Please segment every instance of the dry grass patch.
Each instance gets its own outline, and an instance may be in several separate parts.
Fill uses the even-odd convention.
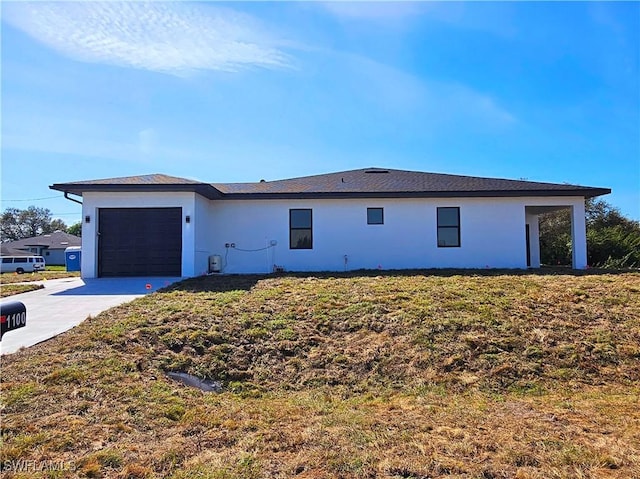
[[[11,284],[7,285],[2,285],[0,288],[0,297],[4,298],[7,297],[44,288],[45,287],[41,285],[31,284]]]
[[[7,477],[22,477],[6,467],[18,459],[37,461],[66,461],[75,465],[54,477],[268,478],[272,477],[355,478],[461,477],[476,478],[619,478],[640,477],[640,388],[640,274],[614,275],[413,274],[256,277],[214,277],[189,280],[104,313],[56,339],[2,359],[2,464]],[[223,394],[204,393],[166,378],[165,371],[181,371],[224,383]],[[45,471],[27,477],[49,477]]]
[[[42,272],[25,273],[21,274],[13,273],[4,273],[0,274],[0,284],[4,285],[37,281],[44,281],[54,279],[59,279],[73,277],[79,277],[81,272],[51,271],[40,271]]]

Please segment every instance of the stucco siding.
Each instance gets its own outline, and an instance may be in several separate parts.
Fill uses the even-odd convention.
[[[208,272],[208,257],[213,254],[213,244],[210,238],[211,224],[211,208],[210,201],[199,195],[195,195],[194,212],[191,216],[191,224],[195,231],[195,247],[194,270],[194,275],[202,275]]]
[[[60,249],[44,249],[42,253],[44,258],[47,265],[66,265],[65,251]]]
[[[195,276],[208,272],[208,256],[217,254],[223,257],[223,273],[271,273],[276,265],[287,271],[338,271],[364,269],[461,268],[527,268],[525,224],[530,224],[532,267],[539,265],[538,230],[537,216],[526,212],[527,207],[546,206],[569,206],[574,208],[576,218],[584,211],[583,198],[565,197],[525,198],[364,199],[268,200],[209,200],[195,193],[89,193],[84,194],[82,277],[95,277],[97,270],[97,221],[99,208],[164,207],[182,207],[182,276]],[[289,211],[294,208],[312,209],[313,249],[291,249],[289,243]],[[458,207],[460,215],[460,247],[438,247],[437,211],[438,207]],[[384,223],[380,225],[367,225],[367,208],[384,208]],[[577,241],[584,241],[583,223],[578,220],[575,234]],[[578,247],[578,266],[583,254]],[[84,221],[84,216],[90,216],[90,223]],[[228,243],[236,247],[224,247]]]
[[[525,218],[524,203],[521,199],[505,199],[499,202],[489,199],[448,199],[444,200],[424,199],[377,199],[373,200],[324,200],[222,201],[213,203],[210,230],[213,251],[225,258],[224,273],[270,272],[275,264],[291,271],[303,271],[371,269],[442,268],[450,267],[469,268],[526,268]],[[313,250],[292,250],[289,246],[289,208],[311,208],[313,212]],[[461,247],[437,247],[437,231],[436,208],[446,206],[460,207]],[[384,225],[367,225],[367,207],[384,207]],[[269,247],[274,240],[276,245],[263,251],[249,252],[238,251]],[[236,243],[236,249],[224,247],[225,243]]]
[[[195,210],[195,193],[188,192],[139,193],[86,192],[83,195],[82,229],[83,247],[81,262],[82,277],[93,278],[97,276],[97,243],[99,227],[98,222],[98,212],[100,208],[125,208],[178,207],[182,208],[183,219],[182,224],[182,276],[188,277],[196,275],[195,264],[195,230],[193,223],[185,224],[184,217],[188,214],[193,215]],[[85,219],[88,215],[90,219],[88,224]]]

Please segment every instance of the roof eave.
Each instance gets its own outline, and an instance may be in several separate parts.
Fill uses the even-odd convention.
[[[194,192],[209,199],[218,199],[223,196],[221,192],[209,184],[202,183],[200,184],[161,184],[143,185],[139,184],[135,185],[121,184],[52,184],[49,188],[55,190],[76,195],[81,197],[86,192]]]
[[[251,193],[224,193],[222,199],[237,200],[268,199],[336,199],[365,198],[467,198],[490,197],[545,197],[554,196],[591,198],[611,193],[611,189],[601,188],[581,188],[568,190],[531,190],[509,191],[504,190],[488,191],[431,191],[401,192],[305,192]]]
[[[364,192],[360,191],[342,192],[335,191],[315,192],[236,192],[224,193],[212,185],[204,183],[194,184],[67,184],[51,184],[50,189],[81,196],[86,192],[194,192],[211,200],[218,199],[240,200],[261,199],[314,199],[318,198],[333,199],[366,198],[448,198],[459,197],[464,198],[487,197],[537,197],[560,196],[575,196],[587,198],[591,198],[611,193],[609,188],[579,187],[563,189],[507,190],[451,191],[378,191]]]

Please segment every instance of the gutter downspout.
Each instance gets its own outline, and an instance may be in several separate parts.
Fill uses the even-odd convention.
[[[64,198],[68,200],[72,201],[81,205],[83,204],[82,202],[73,198],[71,198],[68,196],[69,194],[70,193],[65,191],[64,194]]]

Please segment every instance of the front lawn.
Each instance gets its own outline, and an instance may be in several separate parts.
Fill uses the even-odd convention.
[[[80,272],[52,271],[46,270],[42,272],[25,273],[21,274],[13,273],[4,273],[0,274],[0,284],[4,285],[9,284],[57,279],[73,277],[80,277]]]
[[[33,291],[44,288],[44,286],[37,284],[10,284],[6,285],[2,285],[0,288],[0,297],[3,298],[27,292]]]
[[[407,273],[211,277],[191,279],[106,312],[52,340],[2,358],[2,449],[0,462],[6,477],[282,478],[640,478],[640,274],[526,274],[413,272]],[[167,371],[184,372],[222,383],[223,393],[206,393],[167,378]],[[27,475],[14,472],[20,463],[61,466],[54,473],[32,469]]]

